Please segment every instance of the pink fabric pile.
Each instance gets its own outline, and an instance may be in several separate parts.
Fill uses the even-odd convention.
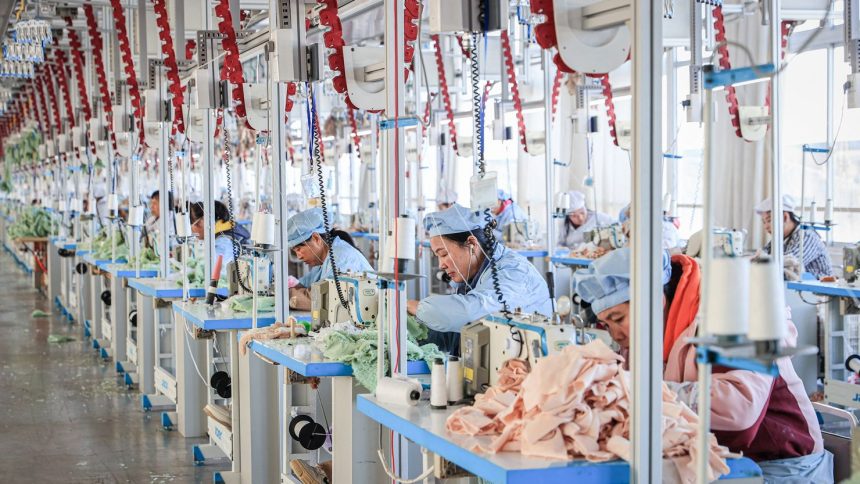
[[[630,461],[632,451],[629,436],[629,409],[631,402],[629,375],[622,367],[623,359],[601,341],[596,340],[584,346],[568,346],[562,352],[540,359],[529,373],[528,363],[521,360],[508,360],[501,370],[498,384],[476,397],[474,406],[460,408],[449,417],[446,423],[448,431],[456,435],[482,436],[471,450],[486,453],[519,452],[527,456],[559,460],[584,458],[592,462],[601,462],[619,458]],[[696,427],[699,418],[664,385],[663,390],[663,456],[674,460],[682,482],[695,482]],[[718,445],[715,437],[711,435],[709,480],[730,472],[724,458],[732,456],[727,448]]]
[[[277,322],[267,327],[254,329],[244,332],[240,338],[239,347],[241,355],[246,355],[248,347],[253,340],[261,340],[288,339],[306,335],[306,330],[304,326],[300,324],[291,316],[287,323]]]

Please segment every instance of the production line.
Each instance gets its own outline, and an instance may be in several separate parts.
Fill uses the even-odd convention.
[[[860,397],[860,256],[850,207],[836,207],[838,177],[849,178],[853,165],[833,156],[852,152],[853,116],[860,105],[860,0],[679,1],[549,0],[24,0],[0,11],[3,45],[0,61],[0,229],[7,265],[52,311],[34,310],[30,319],[50,318],[53,345],[81,341],[97,371],[134,409],[90,400],[93,430],[121,434],[143,416],[141,433],[91,453],[106,468],[135,444],[141,468],[100,475],[83,464],[36,470],[34,480],[71,479],[229,483],[528,482],[842,482],[860,470],[854,440]],[[827,51],[825,139],[811,130],[797,141],[791,91],[801,58]],[[0,462],[0,472],[22,472],[21,464]]]

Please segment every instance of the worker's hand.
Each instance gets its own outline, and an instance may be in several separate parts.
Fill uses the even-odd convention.
[[[421,301],[415,300],[408,300],[407,303],[407,313],[410,315],[417,315],[418,306],[420,302]]]

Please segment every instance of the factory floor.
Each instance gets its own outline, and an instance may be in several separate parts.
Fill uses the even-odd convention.
[[[0,473],[0,482],[65,483],[211,483],[214,470],[225,470],[226,466],[194,467],[190,448],[205,439],[185,439],[176,432],[164,431],[159,424],[159,413],[142,413],[139,394],[120,385],[113,363],[106,363],[98,358],[89,341],[84,339],[81,323],[69,324],[45,297],[32,288],[30,277],[21,271],[5,252],[0,259],[0,328]],[[31,318],[34,308],[51,313],[49,318]],[[74,339],[64,343],[48,342],[50,336],[66,336]]]

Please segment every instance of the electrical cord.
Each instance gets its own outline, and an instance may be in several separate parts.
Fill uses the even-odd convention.
[[[317,115],[315,98],[312,86],[309,84],[309,92],[311,112],[311,120],[312,126],[311,130],[313,154],[320,194],[320,204],[322,213],[325,232],[324,238],[328,248],[328,255],[332,270],[332,274],[340,304],[343,308],[348,310],[348,305],[340,284],[333,247],[334,238],[332,234],[332,230],[328,214],[328,209],[325,194],[325,186],[322,165],[323,161],[321,151],[321,131]]]
[[[474,135],[475,141],[473,148],[477,154],[478,173],[482,177],[486,175],[486,166],[483,147],[483,128],[481,124],[482,112],[481,106],[482,102],[482,95],[479,84],[480,67],[477,60],[477,53],[478,33],[472,33],[469,47],[470,57],[471,86],[473,106]],[[508,319],[512,318],[502,290],[495,259],[495,252],[497,243],[494,231],[498,223],[493,217],[489,208],[484,208],[485,225],[483,229],[486,241],[485,253],[486,253],[490,264],[492,284],[497,297],[498,302],[502,304],[502,311]],[[482,14],[484,16],[485,2],[481,2]]]
[[[230,222],[235,225],[232,183],[232,178],[230,158],[230,142],[226,122],[222,122],[223,150],[222,160],[225,166],[225,173],[227,193],[227,206]],[[252,291],[243,285],[238,268],[238,262],[240,255],[240,248],[236,237],[229,235],[233,256],[233,269],[235,278],[238,282],[243,290],[247,292]],[[224,111],[219,110],[219,117],[223,119],[225,115]]]

